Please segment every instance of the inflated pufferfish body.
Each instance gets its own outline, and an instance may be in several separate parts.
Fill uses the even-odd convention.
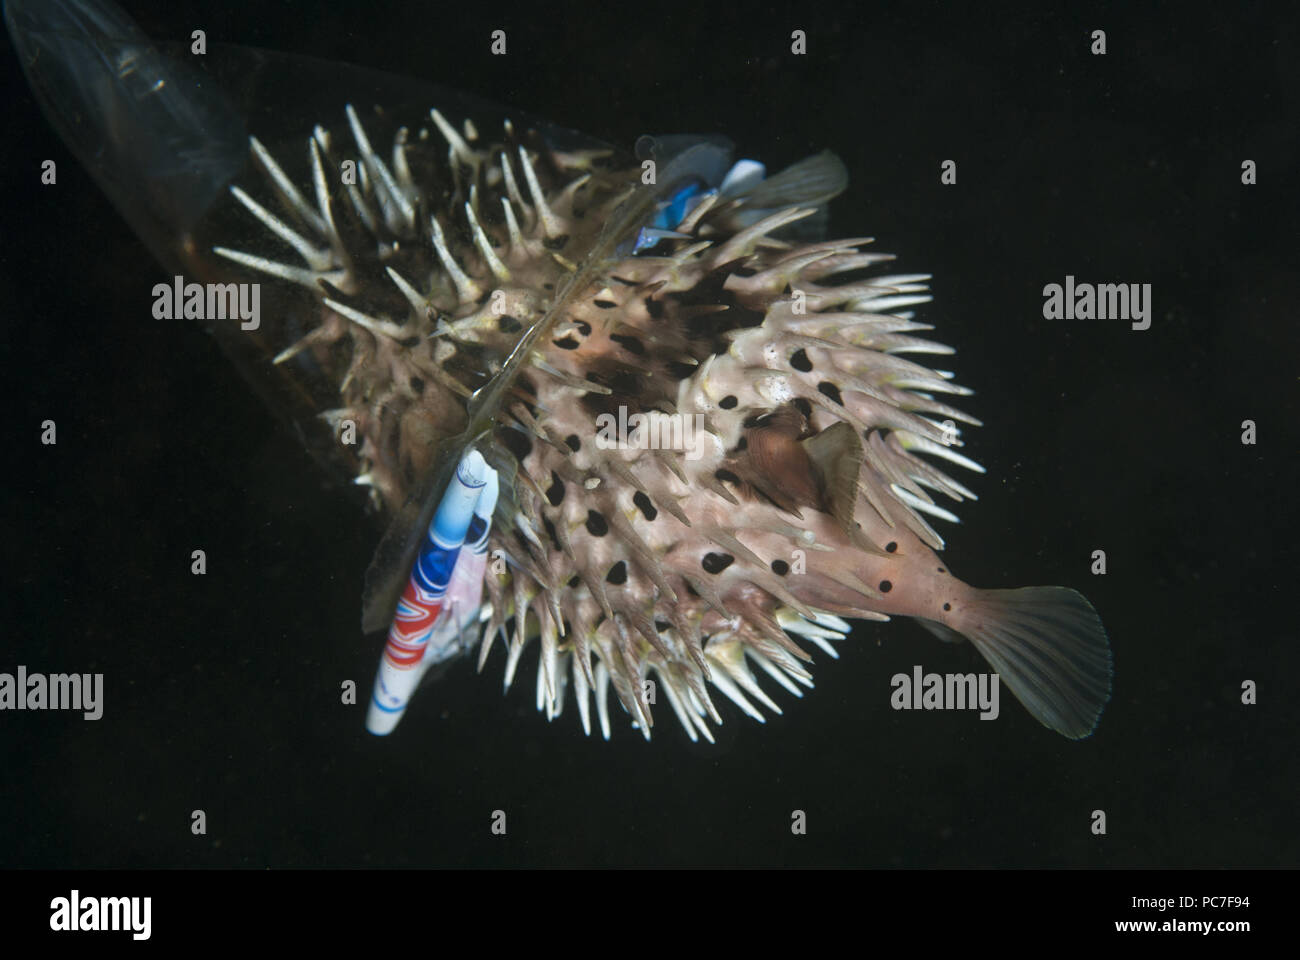
[[[571,681],[586,728],[592,687],[605,732],[608,685],[647,737],[653,721],[645,680],[653,678],[691,737],[720,721],[709,688],[720,690],[754,717],[777,706],[758,685],[751,664],[787,688],[809,681],[808,656],[790,634],[821,642],[842,636],[850,619],[919,618],[935,632],[969,637],[1035,717],[1069,737],[1089,734],[1108,695],[1110,660],[1102,625],[1083,596],[1064,588],[979,591],[954,578],[934,552],[943,542],[923,515],[948,516],[927,490],[960,500],[974,495],[920,454],[979,470],[960,453],[956,422],[976,422],[938,397],[970,392],[905,355],[952,352],[915,334],[930,328],[899,310],[928,300],[924,274],[872,276],[869,269],[893,258],[864,251],[865,238],[807,243],[780,239],[782,231],[817,213],[845,182],[840,161],[824,153],[748,189],[709,191],[646,253],[617,236],[614,254],[579,268],[639,187],[644,167],[607,171],[592,154],[480,143],[472,124],[463,135],[433,111],[456,189],[429,217],[414,212],[438,193],[401,170],[410,143],[400,133],[393,145],[395,175],[374,152],[355,112],[348,110],[355,151],[370,176],[369,218],[427,256],[398,268],[382,233],[351,249],[328,227],[309,237],[326,266],[302,277],[309,286],[328,279],[320,324],[281,356],[310,350],[322,364],[344,344],[343,406],[330,415],[362,427],[362,478],[388,508],[403,504],[446,438],[465,431],[471,393],[498,388],[490,419],[495,460],[514,476],[498,511],[490,548],[501,562],[485,576],[493,614],[481,636],[480,667],[498,634],[505,641],[507,686],[529,639],[539,636],[538,703],[554,716]],[[660,210],[726,148],[715,139],[679,140],[654,193]],[[371,285],[381,267],[404,302],[384,304]],[[227,251],[229,257],[274,274],[267,264]]]

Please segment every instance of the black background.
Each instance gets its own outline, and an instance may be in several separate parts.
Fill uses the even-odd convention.
[[[851,190],[833,205],[833,234],[876,236],[904,271],[932,271],[936,302],[923,308],[985,427],[970,432],[968,452],[988,468],[944,553],[957,574],[980,587],[1060,582],[1085,591],[1106,621],[1116,658],[1115,696],[1092,739],[1070,743],[1040,727],[1007,695],[998,723],[959,713],[894,713],[887,679],[897,671],[982,669],[973,649],[942,645],[908,622],[860,628],[835,664],[817,656],[816,690],[761,727],[730,708],[716,747],[690,745],[665,710],[651,745],[618,718],[612,743],[583,738],[573,704],[551,725],[533,710],[530,679],[502,698],[500,649],[481,678],[465,663],[419,697],[394,736],[378,741],[363,732],[363,706],[340,706],[339,683],[355,680],[364,705],[380,650],[357,629],[361,580],[377,537],[374,525],[266,412],[200,329],[151,317],[151,288],[164,274],[44,123],[8,46],[1,58],[7,104],[0,269],[5,400],[3,670],[104,672],[104,719],[56,713],[0,713],[0,867],[754,864],[901,866],[1159,866],[1296,864],[1295,571],[1297,116],[1300,112],[1300,36],[1291,10],[1102,6],[1073,15],[914,3],[901,13],[757,5],[683,9],[422,4],[238,2],[198,10],[173,2],[127,4],[151,37],[182,39],[201,27],[209,38],[362,64],[467,90],[626,146],[643,132],[721,132],[774,169],[828,146],[849,166]],[[1041,288],[1069,274],[1088,282],[1152,283],[1155,317],[1145,333],[1121,321],[1044,321]],[[58,186],[39,186],[39,162],[57,160]],[[508,56],[489,56],[489,33],[507,30]],[[808,31],[808,56],[789,55],[793,28]],[[1108,55],[1089,55],[1090,31],[1107,30]],[[58,446],[39,445],[39,424],[58,421]],[[194,548],[208,551],[208,576],[189,575]],[[1244,679],[1259,683],[1259,706],[1239,704]],[[1089,575],[1092,550],[1107,551],[1109,574]],[[791,810],[807,811],[808,835],[791,836]],[[1258,446],[1239,443],[1245,418],[1259,423]],[[1242,160],[1257,161],[1259,185],[1240,184]],[[191,810],[207,812],[208,835],[190,835]],[[508,836],[490,835],[489,815],[507,811]],[[958,162],[958,185],[939,184],[944,159]],[[1089,814],[1107,812],[1108,836],[1091,835]]]

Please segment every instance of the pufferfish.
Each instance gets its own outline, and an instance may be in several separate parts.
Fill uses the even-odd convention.
[[[473,570],[470,607],[422,648],[422,669],[477,650],[479,671],[500,645],[508,690],[527,647],[538,645],[537,707],[554,718],[573,689],[583,728],[590,734],[592,701],[605,738],[610,738],[610,693],[648,739],[656,703],[667,702],[688,737],[712,740],[720,694],[756,720],[780,708],[769,692],[811,687],[809,644],[832,655],[853,621],[912,617],[943,640],[969,640],[1035,719],[1071,739],[1090,735],[1109,696],[1112,670],[1107,634],[1089,601],[1069,588],[976,589],[948,571],[932,519],[957,519],[934,495],[959,502],[976,496],[946,469],[984,470],[961,452],[961,426],[979,422],[948,402],[972,392],[918,359],[954,351],[928,339],[914,309],[930,300],[926,274],[891,272],[868,238],[824,239],[827,204],[848,186],[845,165],[827,151],[771,175],[718,136],[642,137],[633,157],[541,122],[504,118],[454,97],[408,106],[377,76],[291,137],[282,122],[258,136],[230,93],[255,102],[284,81],[267,55],[215,48],[202,58],[169,59],[107,2],[6,3],[6,22],[31,84],[55,127],[163,263],[187,283],[259,283],[260,323],[204,316],[209,329],[279,409],[333,461],[345,462],[389,524],[364,585],[363,630],[388,629],[408,575],[466,463],[493,477],[493,495],[477,529],[485,560]]]

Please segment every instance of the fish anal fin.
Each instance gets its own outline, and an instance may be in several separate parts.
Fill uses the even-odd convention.
[[[942,642],[949,643],[962,643],[967,639],[959,632],[937,621],[922,617],[914,617],[915,622]]]

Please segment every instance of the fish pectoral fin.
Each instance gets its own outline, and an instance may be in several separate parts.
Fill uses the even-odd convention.
[[[1090,736],[1111,693],[1112,659],[1106,632],[1094,608],[1079,592],[1063,587],[1030,587],[1015,590],[979,590],[963,611],[963,632],[998,673],[1002,681],[1039,722],[1073,740]]]
[[[841,421],[803,441],[802,445],[818,471],[826,511],[837,520],[843,530],[852,538],[858,532],[855,518],[858,490],[858,480],[864,456],[863,445],[854,428]],[[863,543],[871,552],[882,553],[861,536]]]
[[[914,617],[914,621],[942,642],[949,643],[960,643],[967,639],[959,632],[937,621],[922,617]]]

